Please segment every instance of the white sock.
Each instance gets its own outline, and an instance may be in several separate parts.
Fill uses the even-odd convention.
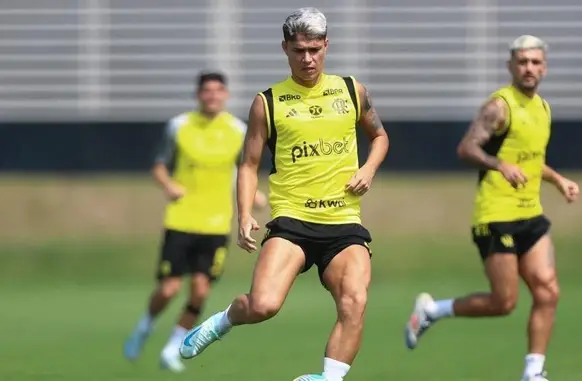
[[[449,299],[447,300],[439,300],[434,303],[427,311],[429,317],[436,320],[445,317],[453,317],[454,315],[453,307],[454,299]]]
[[[526,381],[530,377],[532,377],[541,374],[543,370],[544,366],[545,359],[545,355],[532,353],[525,356],[525,367],[523,377]]]
[[[162,351],[165,352],[176,353],[179,349],[181,345],[182,341],[186,335],[188,331],[187,329],[178,325],[174,329],[166,345]]]
[[[225,310],[217,314],[216,318],[218,322],[217,323],[217,329],[221,332],[223,333],[228,331],[232,327],[232,323],[230,321],[228,317],[228,310],[229,312],[231,306],[229,305]]]
[[[323,375],[327,381],[343,381],[343,379],[346,375],[350,369],[350,365],[346,364],[330,358],[326,357],[324,359],[324,368]]]
[[[148,332],[152,329],[153,323],[153,319],[147,310],[146,313],[142,316],[138,322],[136,329],[140,332]]]

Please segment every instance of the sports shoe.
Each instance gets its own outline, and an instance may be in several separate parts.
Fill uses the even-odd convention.
[[[142,331],[136,329],[126,341],[124,345],[124,356],[130,361],[136,361],[140,355],[145,342],[150,335],[150,331]]]
[[[162,351],[160,359],[160,365],[162,369],[166,369],[171,371],[175,373],[180,373],[184,371],[185,367],[180,359],[180,352],[176,349],[171,351],[167,350]]]
[[[427,312],[429,308],[434,302],[433,298],[427,293],[420,293],[416,299],[414,309],[406,325],[405,336],[406,346],[410,349],[414,349],[417,345],[419,339],[431,326],[436,320],[431,319]]]
[[[210,317],[201,324],[188,332],[182,342],[179,351],[181,357],[185,359],[189,359],[200,355],[209,345],[218,340],[230,330],[228,329],[223,332],[219,332],[217,325],[218,320],[221,313],[219,312]]]
[[[547,377],[547,373],[545,371],[541,373],[532,377],[527,378],[523,378],[522,381],[548,381]]]
[[[303,375],[296,378],[292,381],[324,381],[328,380],[322,375],[316,374],[310,374],[306,375]]]

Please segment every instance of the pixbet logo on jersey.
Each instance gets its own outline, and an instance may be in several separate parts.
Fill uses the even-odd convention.
[[[296,145],[291,148],[291,155],[293,163],[297,162],[298,159],[313,156],[323,156],[347,154],[349,151],[348,147],[349,141],[345,138],[341,141],[336,141],[328,142],[320,138],[316,143],[309,143],[305,142],[301,145]]]

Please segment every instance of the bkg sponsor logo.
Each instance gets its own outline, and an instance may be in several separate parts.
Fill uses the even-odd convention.
[[[292,94],[283,94],[285,95],[280,95],[278,99],[279,99],[279,102],[283,102],[296,100],[300,100],[301,98],[301,96],[300,95]]]
[[[324,89],[323,96],[326,97],[324,96],[336,95],[343,94],[343,89],[326,89],[325,91]]]
[[[349,142],[345,137],[342,141],[338,141],[328,142],[321,139],[315,143],[311,143],[303,142],[303,145],[296,145],[291,148],[291,155],[293,163],[297,162],[298,159],[313,156],[323,156],[347,154],[349,151],[348,146]]]
[[[321,208],[338,208],[345,207],[346,205],[344,198],[339,198],[341,199],[321,200],[316,200],[310,199],[306,200],[305,205],[306,208],[314,209]]]

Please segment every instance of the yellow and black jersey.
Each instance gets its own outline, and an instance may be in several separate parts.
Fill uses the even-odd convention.
[[[171,169],[173,179],[185,188],[185,195],[178,200],[168,204],[165,215],[165,228],[182,232],[204,234],[226,234],[230,232],[233,213],[233,187],[236,165],[243,143],[246,130],[246,125],[231,114],[224,112],[210,120],[199,112],[188,112],[171,119],[166,128],[164,142],[155,161],[165,163]]]
[[[543,214],[540,198],[542,175],[545,163],[546,149],[551,134],[551,111],[547,102],[537,94],[532,99],[511,85],[502,88],[493,93],[490,97],[502,99],[507,105],[508,112],[505,128],[489,140],[483,147],[488,154],[493,155],[505,162],[517,165],[521,168],[528,181],[524,186],[516,189],[506,180],[500,172],[491,170],[481,170],[479,174],[479,184],[475,202],[473,221],[474,225],[496,222],[507,222],[532,218]]]
[[[360,102],[354,78],[323,74],[316,86],[309,89],[298,84],[290,77],[259,94],[263,98],[268,125],[268,146],[272,154],[272,170],[269,178],[270,192],[269,196],[273,219],[279,217],[289,217],[310,223],[333,224],[360,223],[360,197],[344,191],[346,185],[359,167],[356,133],[356,125],[359,119]]]

